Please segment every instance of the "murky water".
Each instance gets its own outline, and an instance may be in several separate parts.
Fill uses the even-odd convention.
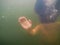
[[[39,41],[37,40],[39,40],[39,36],[29,36],[24,29],[20,26],[18,22],[18,18],[21,16],[26,16],[26,17],[31,19],[33,22],[33,27],[39,23],[39,20],[37,15],[34,10],[35,1],[37,0],[0,0],[1,4],[0,2],[0,44],[3,45],[39,45]],[[59,22],[60,21],[60,17],[58,17],[57,21]]]

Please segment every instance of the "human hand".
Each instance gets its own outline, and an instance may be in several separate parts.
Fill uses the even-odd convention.
[[[21,26],[26,30],[30,29],[32,25],[32,21],[29,19],[28,19],[24,16],[20,17],[19,17],[18,21]]]

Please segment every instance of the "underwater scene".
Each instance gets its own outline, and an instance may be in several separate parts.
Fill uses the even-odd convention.
[[[45,0],[47,1],[43,0],[0,0],[0,45],[60,45],[60,0],[47,0],[49,1]]]

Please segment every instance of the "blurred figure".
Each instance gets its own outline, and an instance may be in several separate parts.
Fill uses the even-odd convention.
[[[35,5],[35,10],[36,12],[38,14],[41,21],[41,24],[39,24],[37,26],[35,26],[35,28],[32,28],[32,21],[30,19],[27,19],[25,16],[19,17],[18,21],[20,25],[22,26],[29,34],[34,35],[37,33],[36,33],[41,31],[41,33],[38,33],[41,34],[42,37],[41,42],[42,42],[42,45],[44,44],[45,45],[46,43],[50,43],[48,45],[57,45],[57,44],[54,43],[57,43],[56,41],[59,40],[57,38],[58,29],[60,29],[60,23],[55,22],[58,15],[57,15],[58,9],[60,9],[60,8],[56,7],[56,3],[59,2],[58,0],[37,0],[36,5]],[[48,41],[46,42],[46,41]],[[55,23],[54,22],[55,22]],[[59,44],[58,45],[59,45]]]

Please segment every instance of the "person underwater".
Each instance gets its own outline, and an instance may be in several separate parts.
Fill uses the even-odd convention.
[[[19,17],[18,21],[19,23],[29,34],[34,35],[39,31],[42,31],[42,35],[45,35],[41,38],[44,38],[41,40],[47,39],[51,44],[51,45],[56,42],[56,36],[58,35],[56,35],[58,31],[57,32],[58,29],[59,28],[60,30],[59,26],[60,28],[60,23],[58,22],[59,23],[55,22],[58,15],[57,13],[59,12],[59,11],[56,6],[58,4],[56,3],[60,1],[58,0],[37,0],[35,5],[35,9],[34,7],[36,13],[38,14],[39,18],[40,18],[41,24],[39,24],[36,26],[34,27],[36,28],[32,28],[32,21],[31,20],[26,18],[25,16]],[[58,28],[57,28],[57,27],[58,27]]]

